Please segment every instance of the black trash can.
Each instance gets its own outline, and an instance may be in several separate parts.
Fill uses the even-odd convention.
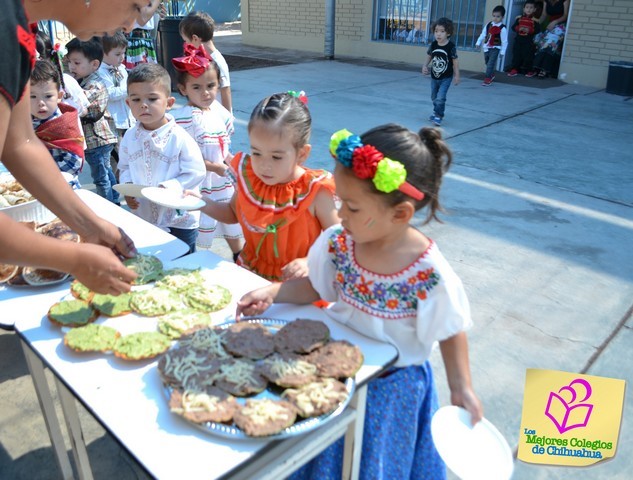
[[[167,69],[172,80],[172,91],[177,91],[177,87],[176,72],[171,62],[172,58],[183,56],[183,41],[179,32],[179,23],[183,17],[166,17],[159,21],[158,34],[160,46],[160,51],[159,62],[163,67]]]
[[[633,96],[633,62],[615,61],[609,64],[608,76],[606,88],[606,92],[608,93],[625,96]]]

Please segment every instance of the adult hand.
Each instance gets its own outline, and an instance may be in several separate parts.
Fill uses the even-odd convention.
[[[85,242],[93,243],[108,247],[121,256],[129,258],[137,255],[135,244],[124,231],[113,224],[102,219],[97,218],[88,232],[81,232],[80,234]]]
[[[307,258],[299,258],[292,261],[287,264],[281,269],[282,273],[282,278],[284,281],[296,278],[300,278],[308,276],[308,265]]]
[[[103,246],[83,243],[74,245],[77,248],[75,265],[68,271],[83,284],[90,289],[98,293],[117,295],[131,290],[131,282],[138,276],[135,272],[125,267],[119,258],[110,249]]]

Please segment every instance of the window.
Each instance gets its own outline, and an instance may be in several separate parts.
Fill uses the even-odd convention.
[[[483,27],[483,20],[485,5],[485,0],[376,0],[373,40],[397,43],[420,45],[425,45],[432,41],[431,23],[441,17],[450,18],[454,23],[454,32],[452,40],[458,48],[474,48],[476,40]]]

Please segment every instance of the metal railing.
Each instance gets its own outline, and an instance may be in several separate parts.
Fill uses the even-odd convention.
[[[431,25],[435,20],[441,17],[446,17],[452,20],[454,24],[454,32],[451,39],[458,48],[473,48],[483,25],[485,5],[485,0],[375,0],[374,9],[374,26],[372,40],[400,44],[426,45],[433,40]]]

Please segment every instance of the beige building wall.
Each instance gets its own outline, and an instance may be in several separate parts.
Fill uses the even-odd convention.
[[[633,0],[572,0],[570,19],[559,77],[567,82],[604,88],[607,82],[608,69],[610,61],[633,61]]]
[[[604,88],[606,84],[609,62],[615,60],[633,61],[633,0],[572,0],[568,32],[560,70],[561,78],[567,82]],[[320,52],[324,52],[325,22],[325,0],[241,0],[243,43],[248,44]],[[373,0],[336,0],[336,20],[335,55],[362,57],[422,64],[426,56],[426,48],[422,46],[371,41]],[[464,70],[483,71],[483,54],[479,52],[458,50],[460,68]],[[484,16],[484,23],[490,19],[493,7],[504,2],[500,0],[487,0]],[[512,23],[506,18],[506,23]]]

